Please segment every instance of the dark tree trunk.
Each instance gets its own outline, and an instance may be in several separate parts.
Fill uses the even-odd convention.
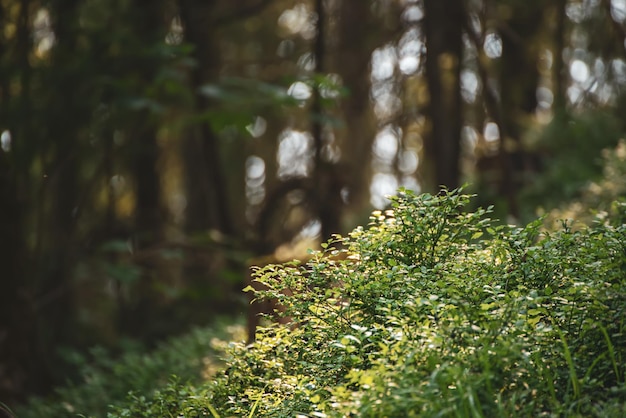
[[[157,115],[153,114],[148,110],[142,110],[136,114],[134,126],[131,131],[132,151],[131,164],[136,184],[135,228],[137,233],[138,245],[144,246],[157,241],[160,237],[160,230],[162,226],[161,190],[158,163],[160,150],[157,142],[158,126]],[[141,42],[140,47],[145,51],[151,51],[164,42],[166,30],[163,11],[164,1],[160,0],[135,0],[131,8],[131,18],[130,25],[134,26],[136,38]],[[141,88],[153,82],[157,68],[161,63],[162,58],[155,52],[148,53],[144,52],[136,64],[145,84]]]
[[[161,278],[158,273],[157,257],[150,249],[162,240],[163,214],[159,169],[158,121],[157,116],[149,110],[142,110],[135,113],[134,122],[129,131],[131,144],[130,167],[135,183],[134,242],[136,251],[147,256],[140,257],[139,266],[143,271],[132,293],[132,299],[125,303],[120,304],[118,326],[123,333],[150,339],[158,334],[155,312],[159,299],[156,283]],[[130,24],[135,32],[136,39],[140,42],[139,47],[143,52],[135,61],[136,70],[141,74],[143,81],[138,87],[142,89],[154,81],[155,71],[161,63],[162,58],[154,52],[156,46],[163,43],[166,31],[163,13],[163,1],[144,1],[136,0],[130,7]],[[139,90],[139,94],[143,94],[143,90]]]
[[[339,18],[337,42],[336,48],[333,52],[335,57],[335,67],[349,93],[342,101],[341,108],[346,125],[344,132],[340,132],[343,165],[348,168],[345,179],[348,192],[349,206],[357,208],[367,207],[369,203],[369,180],[371,169],[371,154],[372,146],[375,135],[375,126],[372,121],[373,117],[370,106],[369,61],[377,36],[371,32],[372,19],[369,2],[364,1],[341,0],[338,13]]]
[[[138,246],[142,248],[154,243],[159,239],[162,220],[161,211],[160,184],[157,164],[159,156],[159,150],[156,137],[156,126],[147,126],[142,128],[133,139],[138,143],[132,159],[132,166],[136,183],[136,198],[135,221],[136,239]]]
[[[184,162],[186,201],[184,223],[185,230],[189,233],[195,233],[208,230],[218,222],[212,220],[210,189],[211,189],[208,177],[208,172],[202,152],[203,146],[199,130],[195,125],[188,128],[184,134],[181,145],[181,154]]]
[[[0,266],[2,266],[2,289],[0,297],[0,397],[7,403],[18,400],[25,390],[36,392],[42,389],[33,378],[38,373],[37,354],[34,348],[34,320],[26,296],[27,290],[24,284],[24,279],[28,273],[24,270],[24,256],[25,244],[23,240],[22,221],[16,178],[12,165],[14,161],[9,154],[0,150],[0,209]]]
[[[155,242],[159,237],[162,224],[160,186],[158,167],[159,151],[157,140],[157,125],[156,116],[145,110],[137,113],[135,125],[131,131],[133,144],[132,160],[131,164],[136,184],[135,228],[137,233],[137,239],[140,247]],[[135,27],[136,35],[145,50],[150,50],[164,41],[165,29],[162,8],[163,2],[158,0],[146,1],[136,0],[131,8],[132,23]],[[155,76],[155,70],[161,57],[146,54],[137,64],[146,83],[151,83]]]
[[[526,124],[527,119],[533,115],[537,106],[537,98],[536,94],[540,76],[537,63],[539,51],[532,44],[542,21],[543,7],[539,6],[532,7],[524,4],[513,15],[507,23],[505,30],[499,30],[502,41],[502,55],[500,59],[500,91],[503,120],[508,137],[519,145],[523,128]]]
[[[313,200],[313,206],[321,224],[321,241],[327,241],[333,234],[341,232],[341,218],[344,205],[340,195],[343,185],[342,176],[334,163],[325,159],[323,155],[324,139],[324,127],[325,109],[323,109],[320,89],[318,85],[314,90],[311,111],[311,130],[313,138],[314,148],[313,191],[311,195]],[[325,74],[327,53],[327,15],[323,0],[315,0],[315,10],[317,17],[317,33],[314,44],[313,51],[315,62],[315,73],[319,76]]]
[[[66,69],[60,72],[51,71],[45,75],[63,94],[55,97],[43,138],[50,160],[43,159],[43,182],[32,182],[40,187],[38,206],[40,223],[36,232],[39,244],[35,251],[35,271],[28,273],[39,279],[33,292],[35,298],[33,311],[36,316],[36,358],[42,368],[31,378],[44,382],[41,387],[61,382],[65,366],[59,357],[57,349],[72,342],[75,320],[75,300],[73,288],[73,268],[75,260],[75,233],[78,198],[78,172],[77,149],[80,143],[80,131],[85,119],[85,106],[79,94],[82,80],[76,78],[75,65],[77,61],[75,55],[78,35],[78,1],[52,1],[50,11],[57,43],[51,53],[51,59],[56,67]],[[25,151],[22,144],[20,148]]]
[[[567,77],[565,69],[566,68],[563,56],[563,52],[565,47],[567,32],[566,24],[567,20],[566,9],[568,0],[556,0],[556,6],[557,22],[554,34],[554,48],[553,52],[554,62],[554,74],[553,78],[554,84],[554,99],[553,108],[558,112],[562,111],[565,107],[566,102],[565,93],[565,87],[567,84]]]
[[[331,234],[339,232],[341,208],[336,204],[342,201],[337,202],[333,194],[337,192],[331,185],[334,178],[333,164],[323,159],[324,133],[324,110],[322,106],[320,89],[317,85],[314,89],[311,110],[311,132],[313,137],[314,153],[313,184],[314,190],[311,196],[314,201],[315,212],[321,222],[321,239],[324,241],[330,238]],[[315,73],[319,76],[323,75],[326,68],[326,36],[327,18],[323,0],[315,0],[315,10],[317,17],[317,32],[313,47],[315,66]]]
[[[229,203],[229,196],[222,165],[220,149],[217,136],[208,122],[204,121],[198,126],[193,127],[185,141],[184,152],[190,163],[187,167],[186,179],[188,195],[187,226],[189,230],[203,229],[210,226],[226,235],[232,235],[235,231]],[[199,89],[203,84],[217,81],[220,67],[220,51],[215,39],[214,2],[195,0],[180,0],[179,5],[186,40],[195,46],[193,56],[196,61],[196,67],[192,74],[192,88],[195,93],[195,110],[199,113],[207,112],[210,104],[206,98],[199,94]],[[198,158],[198,151],[202,157],[203,167]]]
[[[59,146],[56,159],[58,163],[56,171],[50,179],[49,187],[52,204],[49,220],[46,230],[48,236],[45,242],[45,252],[43,258],[44,276],[39,291],[37,316],[38,314],[40,345],[40,355],[45,361],[52,375],[59,377],[63,374],[63,368],[58,361],[56,349],[72,341],[75,307],[73,285],[73,269],[76,246],[74,239],[75,223],[77,211],[77,161],[69,147]]]
[[[25,199],[30,160],[25,148],[31,121],[24,116],[29,114],[31,89],[30,84],[32,72],[28,57],[32,45],[29,28],[30,12],[28,0],[20,0],[17,17],[15,37],[10,38],[0,33],[0,61],[16,63],[12,72],[10,66],[3,66],[0,75],[0,121],[11,136],[10,150],[0,149],[0,264],[2,268],[2,289],[0,293],[0,398],[9,404],[15,401],[22,401],[26,394],[42,393],[48,386],[50,377],[39,356],[37,341],[36,319],[31,295],[35,268],[29,269],[27,241],[28,234],[25,230],[25,219],[28,215]],[[5,27],[11,18],[11,11],[0,5],[0,27]],[[12,84],[20,86],[16,95],[9,89]]]
[[[514,197],[524,181],[524,173],[532,171],[532,163],[522,141],[522,136],[529,119],[533,118],[537,107],[537,92],[540,76],[537,64],[539,52],[534,45],[543,18],[544,6],[525,4],[516,8],[510,18],[499,32],[502,40],[502,55],[500,59],[500,90],[502,125],[499,150],[500,158],[503,163],[509,164],[508,168],[502,168],[502,179],[499,192],[500,196],[508,196],[508,213],[515,217],[519,216],[518,204]],[[557,68],[560,58],[557,56]]]
[[[429,112],[431,127],[430,137],[426,142],[426,154],[434,166],[434,187],[444,186],[455,189],[460,184],[460,137],[462,125],[462,102],[460,88],[460,76],[462,61],[462,32],[465,16],[462,0],[441,1],[437,0],[424,0],[425,17],[424,22],[424,29],[426,37],[426,73],[430,101]]]

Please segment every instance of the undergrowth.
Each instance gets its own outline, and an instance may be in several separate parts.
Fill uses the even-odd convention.
[[[103,348],[93,348],[88,356],[73,354],[73,360],[79,371],[80,379],[57,389],[53,395],[45,398],[32,398],[28,403],[14,410],[16,418],[63,418],[76,416],[87,417],[105,417],[110,407],[122,408],[135,403],[143,397],[152,397],[161,390],[174,384],[179,385],[199,384],[213,377],[224,366],[219,360],[223,355],[229,340],[242,338],[245,332],[242,325],[233,325],[231,319],[217,319],[213,326],[195,329],[183,336],[174,338],[161,344],[158,348],[148,353],[138,349],[130,349],[120,358],[116,358]]]
[[[565,221],[557,232],[545,232],[540,219],[524,227],[504,226],[489,219],[490,209],[465,212],[471,197],[456,191],[417,196],[403,189],[393,200],[390,211],[373,213],[369,227],[356,229],[346,237],[336,237],[305,264],[272,265],[258,269],[255,277],[270,290],[257,293],[258,298],[278,298],[293,321],[292,328],[274,324],[259,330],[255,344],[231,343],[222,373],[205,382],[191,385],[177,380],[154,392],[133,392],[124,404],[111,407],[109,418],[128,417],[492,417],[579,416],[626,417],[626,323],[626,226],[617,220],[624,219],[625,205],[615,203],[615,218],[605,217],[587,228],[573,228]],[[336,257],[343,251],[348,257]]]

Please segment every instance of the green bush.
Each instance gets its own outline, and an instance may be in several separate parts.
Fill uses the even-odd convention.
[[[530,139],[528,145],[543,155],[542,172],[527,179],[525,187],[521,190],[520,203],[524,210],[532,212],[539,205],[549,208],[556,207],[579,197],[580,190],[587,182],[599,180],[602,175],[603,165],[602,150],[614,148],[625,133],[621,115],[599,110],[579,113],[557,112],[552,120],[534,140]]]
[[[522,228],[498,225],[486,217],[491,210],[463,211],[471,198],[457,191],[417,196],[404,189],[392,202],[392,210],[374,213],[368,229],[358,228],[345,238],[338,237],[306,264],[277,265],[260,268],[255,277],[269,288],[257,297],[278,298],[297,327],[274,325],[261,329],[254,345],[233,344],[224,373],[212,381],[195,387],[175,382],[153,396],[133,396],[130,406],[112,409],[108,417],[199,416],[339,417],[344,416],[385,417],[430,416],[453,417],[536,416],[626,416],[625,358],[626,354],[626,226],[606,219],[584,230],[572,230],[566,223],[559,233],[541,232],[542,219]],[[340,251],[349,254],[344,260],[336,256]]]
[[[616,217],[620,214],[619,205],[626,199],[626,140],[621,139],[615,148],[609,148],[602,151],[603,165],[602,177],[597,181],[590,181],[580,189],[578,198],[548,212],[546,218],[546,223],[549,228],[553,225],[555,220],[568,218],[590,225],[596,218],[609,216]],[[621,220],[626,223],[626,218]]]
[[[48,398],[33,398],[25,405],[15,410],[17,418],[65,418],[69,416],[105,416],[110,405],[121,407],[130,404],[137,404],[142,397],[151,397],[154,391],[159,395],[173,384],[181,381],[196,383],[205,381],[223,367],[216,359],[222,356],[228,340],[235,338],[242,338],[245,332],[242,325],[226,326],[224,319],[220,319],[211,327],[195,329],[185,335],[163,343],[153,351],[148,353],[138,347],[129,347],[121,357],[115,358],[103,348],[94,348],[89,355],[90,359],[78,354],[73,355],[73,362],[78,365],[80,379],[56,390],[54,395]]]

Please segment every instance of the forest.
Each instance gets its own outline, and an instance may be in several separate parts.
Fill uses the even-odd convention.
[[[361,275],[374,274],[364,255],[388,264],[391,274],[411,275],[416,263],[436,275],[448,267],[471,283],[480,275],[510,279],[518,272],[544,291],[558,291],[538,276],[562,277],[562,297],[587,301],[577,284],[565,284],[573,273],[596,281],[587,290],[604,302],[579,308],[581,324],[599,320],[586,335],[609,345],[593,390],[612,388],[624,394],[624,322],[626,286],[625,213],[626,171],[626,0],[239,0],[0,0],[0,402],[0,411],[20,410],[19,416],[102,416],[110,405],[120,408],[112,416],[139,416],[142,408],[125,398],[130,390],[152,394],[158,383],[168,396],[181,399],[185,382],[167,383],[172,374],[186,380],[201,379],[202,358],[217,349],[211,337],[245,340],[235,329],[249,312],[249,267],[262,267],[257,278],[270,288],[270,297],[282,299],[264,266],[300,258],[306,275],[286,268],[275,273],[312,281],[318,269],[334,271],[354,297],[354,316],[364,328],[369,307],[382,303],[361,292],[363,284],[350,282],[350,257],[360,260]],[[564,356],[564,376],[554,378],[573,392],[543,388],[553,395],[525,410],[524,396],[490,410],[487,403],[440,405],[443,416],[529,416],[542,412],[621,415],[626,404],[560,411],[556,405],[583,405],[584,376],[592,380],[596,362],[576,374],[574,345],[565,344],[571,330],[555,326],[559,312],[511,301],[533,327],[553,320],[555,340],[534,340],[538,350],[563,342],[564,353],[551,352],[551,361]],[[256,400],[222,409],[222,404],[197,407],[209,416],[289,416],[312,407],[304,416],[401,416],[408,410],[357,409],[347,391],[374,386],[371,375],[352,376],[339,392],[292,391],[308,399],[289,410],[291,392],[280,392],[281,413]],[[281,327],[259,339],[258,362],[273,338],[284,338],[296,349],[302,341],[326,337],[347,349],[350,329],[360,331],[359,344],[374,335],[357,324],[342,331],[303,326],[286,337]],[[147,352],[153,355],[130,387],[119,386],[81,395],[68,389],[121,367],[132,369]],[[448,225],[430,207],[449,213],[450,225],[473,232],[466,239],[451,230],[429,242],[430,226],[413,220],[413,206],[422,218]],[[53,414],[45,405],[69,405],[63,395],[99,399],[105,404]],[[231,366],[231,383],[243,389],[271,384],[234,379],[251,353],[241,349]],[[317,312],[315,296],[304,302],[284,302],[293,318]],[[207,398],[227,404],[226,384],[216,383]],[[436,266],[437,251],[467,263]],[[432,248],[432,257],[410,258],[409,240],[416,255],[423,244]],[[377,362],[368,351],[362,361],[347,368],[364,370]],[[453,280],[449,290],[427,290],[438,298],[464,287]],[[473,299],[496,313],[501,299]],[[576,256],[554,252],[554,245],[584,251]],[[483,265],[492,254],[504,277]],[[435,417],[421,401],[406,407]],[[399,231],[383,225],[390,219],[405,219]],[[385,345],[383,358],[406,350]],[[347,261],[322,260],[347,250]],[[401,241],[393,241],[410,226],[417,228]],[[454,217],[463,206],[468,222]],[[526,247],[522,254],[502,245]],[[409,298],[405,292],[384,299]],[[459,252],[443,252],[444,243]],[[388,240],[388,250],[374,250]],[[342,299],[327,288],[330,299]]]

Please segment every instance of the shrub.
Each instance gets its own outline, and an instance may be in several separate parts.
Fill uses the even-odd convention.
[[[120,358],[115,358],[102,348],[95,348],[90,352],[91,361],[78,354],[74,354],[74,362],[78,365],[80,380],[57,389],[54,395],[48,398],[33,398],[25,405],[16,410],[16,416],[20,418],[49,418],[75,416],[105,416],[110,405],[121,407],[129,404],[138,405],[143,397],[162,397],[175,384],[186,382],[198,383],[206,380],[223,367],[215,360],[223,355],[227,340],[244,337],[244,328],[240,325],[226,326],[223,319],[218,321],[211,327],[195,329],[183,336],[175,338],[163,343],[154,351],[147,353],[137,348],[129,348]]]
[[[602,153],[603,161],[603,175],[597,182],[590,181],[580,189],[578,198],[550,211],[546,217],[546,223],[549,228],[553,226],[555,220],[567,218],[590,225],[598,217],[604,217],[610,215],[615,218],[620,213],[619,206],[626,198],[626,140],[621,139],[615,148],[604,149]]]
[[[224,373],[211,382],[195,387],[172,383],[167,390],[151,397],[135,398],[129,407],[112,410],[109,417],[150,416],[273,416],[277,417],[374,416],[621,416],[625,414],[626,299],[626,225],[600,221],[588,229],[572,230],[567,223],[559,233],[541,232],[542,219],[523,227],[497,225],[486,217],[491,210],[463,211],[471,198],[458,191],[445,192],[438,196],[419,195],[403,190],[392,201],[392,210],[374,213],[368,229],[357,228],[347,237],[337,237],[305,264],[274,265],[259,269],[256,278],[270,290],[258,293],[258,297],[278,298],[297,327],[273,325],[261,330],[253,346],[233,345]],[[344,261],[332,256],[343,250],[350,254]]]
[[[579,197],[580,189],[589,181],[597,181],[602,177],[603,163],[602,154],[604,149],[615,148],[624,133],[624,125],[621,121],[622,117],[601,110],[578,113],[566,112],[557,112],[552,120],[536,138],[528,137],[527,145],[539,152],[543,157],[541,172],[528,178],[521,192],[520,202],[523,209],[533,212],[538,205],[553,208]]]

